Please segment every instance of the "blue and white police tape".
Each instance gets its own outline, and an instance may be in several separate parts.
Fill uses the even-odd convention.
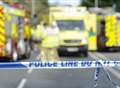
[[[96,82],[98,82],[98,78],[100,73],[100,68],[99,67],[95,69],[94,78],[94,83],[95,81],[94,86],[94,88],[97,88],[98,87],[98,83]]]
[[[38,62],[40,61],[35,61],[33,62],[12,62],[4,63],[0,63],[0,68],[23,68],[21,69],[27,68],[42,69],[46,69],[44,68],[51,69],[67,69],[71,68],[69,69],[74,68],[90,68],[103,67],[101,66],[108,67],[113,67],[118,66],[119,68],[120,64],[120,61],[55,61],[57,62],[50,61],[46,61]]]

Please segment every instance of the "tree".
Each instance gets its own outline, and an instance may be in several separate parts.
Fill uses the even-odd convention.
[[[37,15],[37,22],[39,23],[43,16],[44,15],[49,13],[48,7],[49,9],[48,0],[36,0],[35,3],[35,12]]]
[[[117,7],[116,10],[120,12],[120,0],[115,0],[116,6]]]
[[[49,6],[48,4],[48,0],[34,0],[34,2],[35,6],[34,4],[35,11],[34,11],[37,16],[37,23],[40,23],[40,21],[43,17],[44,14],[48,14],[48,10]],[[25,0],[22,0],[24,1],[18,0],[22,2],[20,3],[23,3],[24,4],[26,8],[31,8],[31,12],[32,10],[32,0],[28,0],[26,3]]]
[[[116,6],[116,10],[119,11],[120,11],[120,0],[98,0],[98,6],[101,7],[112,7],[113,4],[117,5]],[[95,0],[82,0],[82,3],[80,4],[81,6],[94,7]]]
[[[94,6],[94,0],[82,0],[82,3],[79,5],[83,6],[92,7]]]
[[[98,6],[101,7],[107,7],[112,6],[112,0],[98,0]],[[82,1],[81,5],[84,6],[90,7],[94,7],[95,1],[96,0],[82,0]]]
[[[48,14],[48,10],[49,6],[48,4],[48,0],[34,0],[35,4],[34,7],[35,5],[34,9],[35,7],[35,13],[37,16],[37,23],[39,23],[42,18],[44,14]],[[31,9],[32,12],[32,0],[18,0],[18,2],[23,4],[25,7],[26,8]]]

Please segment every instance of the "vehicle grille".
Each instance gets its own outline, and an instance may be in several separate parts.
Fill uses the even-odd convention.
[[[64,40],[65,43],[80,43],[82,41],[80,40]]]

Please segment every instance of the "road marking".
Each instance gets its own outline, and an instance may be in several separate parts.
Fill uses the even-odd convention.
[[[104,60],[109,60],[107,57],[99,53],[95,53],[95,55],[91,53],[89,53],[92,58],[98,60],[96,59],[102,59],[100,58],[101,56],[103,61]],[[116,78],[120,79],[120,74],[119,76],[120,72],[112,68],[108,67],[106,69],[110,71]]]
[[[119,79],[120,79],[120,72],[112,68],[106,68]]]
[[[20,82],[18,86],[16,87],[19,88],[24,88],[25,84],[26,84],[27,80],[26,78],[23,78]],[[33,68],[29,68],[31,69],[28,69],[27,74],[31,74],[33,72]],[[40,54],[37,56],[37,60],[39,60]]]
[[[18,86],[16,87],[19,88],[24,88],[25,84],[26,84],[27,80],[26,78],[23,78],[20,82]]]

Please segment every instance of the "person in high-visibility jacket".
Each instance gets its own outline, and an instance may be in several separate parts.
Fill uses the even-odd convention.
[[[12,36],[11,34],[12,42],[12,48],[11,55],[13,59],[13,60],[17,60],[17,48],[18,40],[19,36],[18,35],[17,24],[16,23],[12,23],[12,31],[11,32]]]
[[[29,24],[25,24],[24,29],[24,38],[25,40],[29,40],[31,36],[31,28]]]
[[[14,23],[12,25],[12,35],[11,36],[15,38],[18,38],[17,25],[18,24]]]
[[[53,61],[58,60],[57,47],[58,49],[59,43],[59,29],[56,24],[55,22],[51,25],[49,25],[45,23],[44,26],[44,30],[45,30],[43,34],[46,35],[43,39],[41,45],[42,49],[41,52],[41,56],[42,56],[42,53],[44,53],[45,57],[41,57],[42,58],[41,59],[49,61]]]
[[[43,38],[44,40],[45,32],[41,31],[41,27],[39,23],[36,27],[31,30],[32,36],[32,40],[35,46],[37,45],[37,46],[41,47],[41,42]]]
[[[31,35],[32,37],[31,32],[31,27],[29,23],[26,23],[24,26],[23,34],[24,36],[24,40],[26,44],[26,48],[29,44],[31,50],[32,48],[32,44]]]
[[[12,49],[15,48],[13,49],[17,49],[17,44],[18,36],[17,25],[18,24],[14,23],[12,25],[12,36],[11,34],[12,40]]]

